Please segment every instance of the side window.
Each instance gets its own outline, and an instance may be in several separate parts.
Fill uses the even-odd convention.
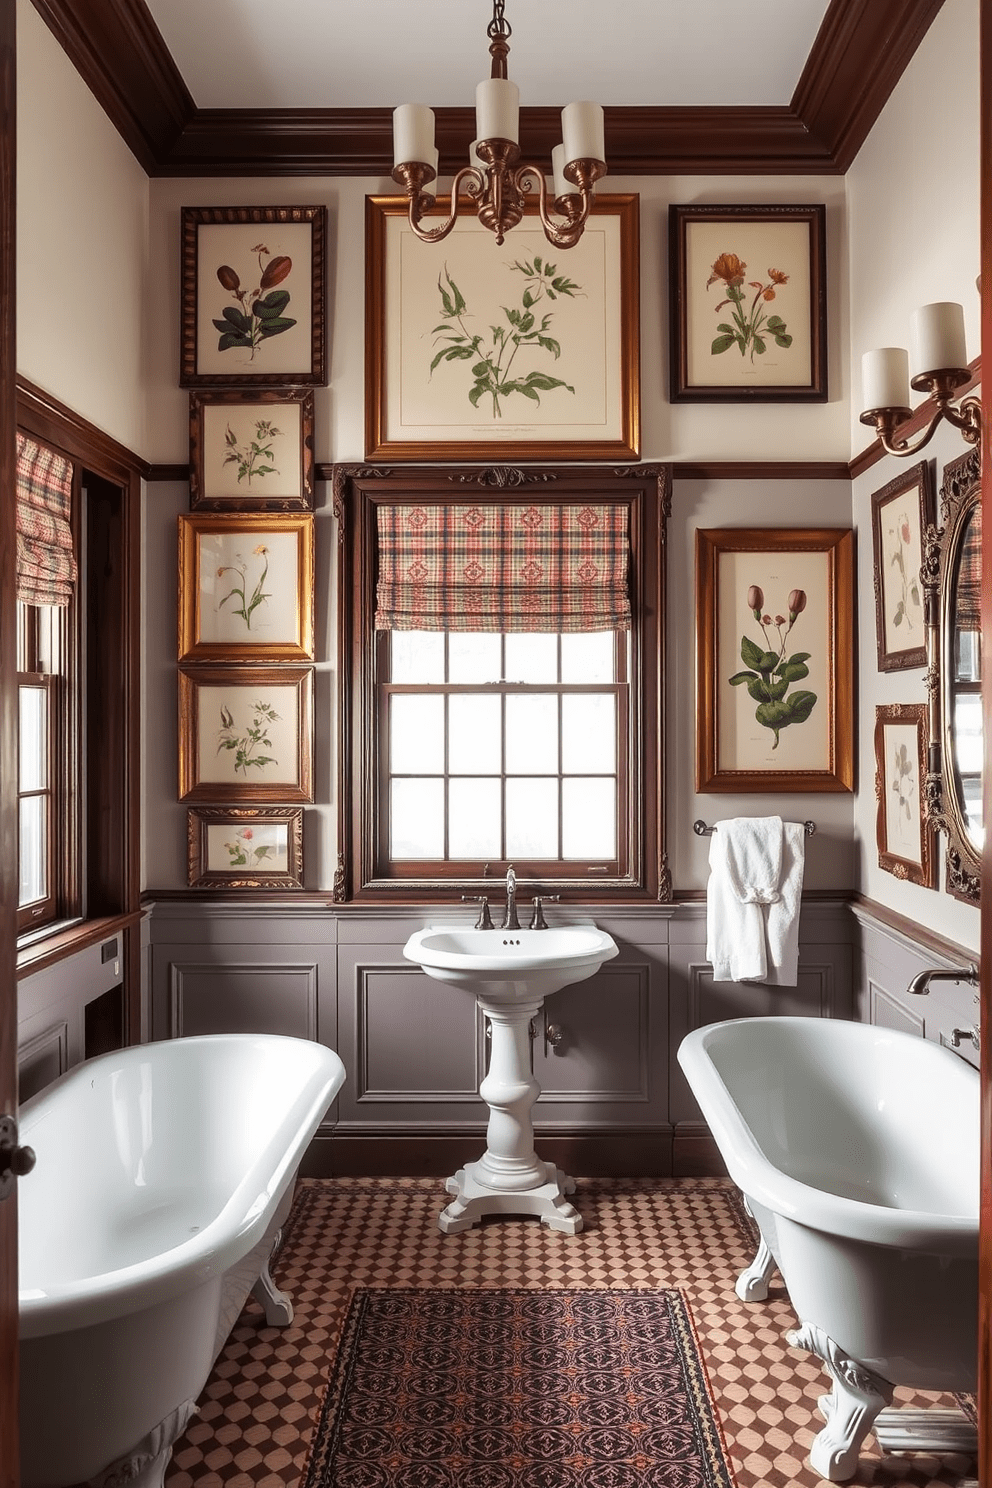
[[[61,659],[59,613],[55,607],[18,603],[18,701],[19,705],[18,832],[19,872],[18,931],[44,925],[56,918],[58,902],[55,857],[59,800],[57,758],[57,713],[60,699],[59,672]]]

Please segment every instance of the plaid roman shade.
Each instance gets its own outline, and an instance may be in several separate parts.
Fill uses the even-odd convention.
[[[17,599],[27,604],[65,606],[71,603],[77,572],[70,525],[73,466],[64,457],[18,433],[16,468],[16,539]]]
[[[449,505],[383,504],[378,509],[378,572],[376,629],[474,631],[581,631],[631,628],[628,586],[628,510],[624,504],[541,505]]]
[[[955,621],[959,629],[978,632],[981,628],[981,595],[982,573],[981,555],[982,535],[981,504],[977,504],[971,519],[967,523],[964,539],[961,545],[957,580],[955,592]]]

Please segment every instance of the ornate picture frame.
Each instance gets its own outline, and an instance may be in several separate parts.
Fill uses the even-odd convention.
[[[696,554],[697,716],[696,725],[696,792],[851,791],[854,781],[853,644],[853,532],[849,529],[731,529],[697,529]]]
[[[190,392],[190,502],[191,510],[312,512],[314,508],[314,395],[312,389],[227,389]]]
[[[179,660],[272,661],[312,660],[314,655],[313,594],[314,586],[314,519],[312,515],[191,513],[179,515]]]
[[[826,208],[821,204],[775,205],[690,204],[669,206],[670,340],[670,401],[675,402],[824,402],[827,397]]]
[[[265,889],[298,889],[303,887],[302,871],[303,807],[232,807],[189,807],[187,814],[188,838],[188,885],[193,888]]]
[[[921,576],[925,532],[935,519],[935,495],[932,465],[926,459],[901,472],[872,495],[873,574],[876,612],[877,670],[885,672],[925,667],[927,663],[925,591]]]
[[[313,748],[313,670],[309,667],[213,666],[179,666],[179,800],[195,802],[263,804],[311,802],[313,798],[312,766]]]
[[[927,704],[897,704],[876,705],[874,740],[876,766],[877,840],[879,866],[896,877],[929,888],[936,888],[936,857],[933,827],[928,817],[925,787],[927,768]]]
[[[180,387],[322,385],[326,380],[326,264],[327,208],[323,206],[183,207],[182,216]]]
[[[566,251],[550,249],[531,202],[509,242],[500,247],[471,209],[458,222],[441,249],[418,240],[410,228],[405,197],[366,197],[366,458],[395,461],[624,460],[639,456],[639,197],[603,194],[594,199],[591,215],[579,243]]]

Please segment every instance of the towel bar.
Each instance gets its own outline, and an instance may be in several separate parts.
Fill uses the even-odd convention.
[[[708,827],[700,818],[693,823],[693,830],[696,835],[710,835],[718,829],[718,823]],[[814,822],[810,820],[806,820],[803,825],[806,836],[810,836],[814,834],[816,830],[816,826]]]

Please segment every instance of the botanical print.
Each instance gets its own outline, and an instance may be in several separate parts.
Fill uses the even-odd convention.
[[[202,684],[197,686],[197,783],[202,784],[238,783],[296,786],[299,778],[299,697],[295,685],[258,684]]]
[[[884,602],[885,648],[887,652],[906,651],[923,645],[925,641],[923,604],[919,577],[922,559],[919,525],[919,497],[916,487],[885,505],[881,510],[883,571],[880,577]]]
[[[298,498],[302,492],[302,425],[300,404],[287,402],[276,406],[257,403],[231,404],[203,402],[203,494],[205,498]]]
[[[502,401],[518,394],[540,406],[542,393],[562,388],[574,396],[574,386],[541,370],[526,371],[520,365],[511,379],[510,372],[521,350],[550,354],[557,362],[561,354],[560,342],[548,333],[554,317],[550,311],[535,315],[535,308],[545,299],[552,302],[563,296],[573,298],[582,292],[580,287],[538,254],[531,259],[514,261],[508,268],[525,276],[519,307],[501,305],[504,323],[488,325],[489,338],[472,326],[479,323],[445,265],[437,281],[443,317],[432,333],[435,345],[440,345],[430,364],[431,375],[442,362],[471,362],[472,382],[467,394],[469,402],[477,409],[483,397],[491,401],[492,417],[502,418]]]
[[[260,377],[290,373],[308,377],[311,371],[312,269],[312,230],[307,223],[223,224],[200,223],[197,234],[197,374],[238,376],[249,372]]]
[[[248,630],[251,630],[251,617],[257,607],[267,602],[270,597],[264,587],[268,572],[268,547],[264,544],[257,544],[251,556],[259,562],[260,570],[250,597],[248,593],[247,563],[237,554],[232,564],[219,566],[216,577],[221,578],[225,575],[234,575],[229,581],[231,586],[227,593],[218,601],[218,610],[232,600],[231,613],[243,619]]]
[[[729,677],[730,685],[735,687],[745,684],[752,699],[759,704],[754,714],[757,722],[772,732],[774,737],[773,750],[778,748],[781,730],[789,725],[803,723],[808,719],[817,700],[817,695],[809,690],[789,691],[792,684],[809,677],[808,662],[811,652],[798,651],[787,657],[786,652],[789,636],[800,614],[806,609],[807,595],[802,589],[793,589],[787,598],[788,620],[781,614],[763,614],[764,594],[760,586],[752,584],[748,589],[747,606],[761,631],[763,644],[757,643],[745,634],[741,640],[740,655],[747,669]],[[778,632],[775,638],[770,637],[769,630],[773,625]]]
[[[887,723],[883,731],[885,768],[884,801],[886,848],[894,856],[919,864],[922,858],[919,765],[919,741],[916,723]]]
[[[267,475],[280,474],[275,462],[274,441],[283,433],[268,419],[256,420],[253,436],[241,443],[229,422],[225,432],[227,451],[223,464],[234,464],[237,468],[237,480],[239,484],[244,480],[250,489],[253,479],[259,479]]]
[[[272,748],[271,726],[280,721],[280,716],[270,704],[263,701],[256,701],[250,705],[251,718],[248,724],[237,724],[229,706],[221,705],[217,749],[219,754],[223,750],[233,752],[235,773],[242,773],[246,778],[250,767],[260,770],[270,764],[278,766],[279,762],[275,754],[265,754],[260,751]]]
[[[232,832],[232,825],[213,826],[208,829],[208,841],[211,851],[210,869],[241,868],[260,870],[263,866],[268,870],[285,872],[287,868],[287,853],[288,831],[285,825],[255,825],[243,827]]]
[[[198,641],[210,645],[233,645],[255,643],[262,645],[292,644],[300,641],[300,536],[298,531],[282,531],[268,525],[239,530],[199,532],[198,572],[199,576]]]
[[[717,315],[731,304],[730,323],[722,322],[717,325],[718,334],[711,344],[711,354],[720,355],[736,344],[742,357],[748,356],[753,364],[756,355],[764,355],[770,338],[779,347],[786,349],[792,345],[792,337],[780,315],[767,313],[766,303],[775,300],[778,290],[789,282],[789,275],[776,268],[768,267],[767,282],[749,280],[745,291],[746,263],[733,253],[722,253],[713,264],[706,288],[718,281],[724,283],[727,296],[714,307]],[[756,291],[752,299],[747,291]]]
[[[251,360],[255,358],[256,350],[269,338],[282,334],[297,324],[296,320],[285,315],[290,299],[290,292],[286,289],[276,289],[288,276],[292,268],[292,259],[285,255],[270,256],[270,250],[262,243],[257,243],[251,250],[258,258],[258,285],[253,288],[243,286],[236,269],[224,263],[216,271],[217,279],[241,307],[227,306],[222,313],[222,318],[212,321],[219,334],[218,350],[223,351],[238,347],[249,347]]]

